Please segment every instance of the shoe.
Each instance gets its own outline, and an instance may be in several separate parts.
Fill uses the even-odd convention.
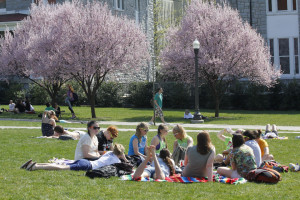
[[[21,169],[26,169],[28,165],[32,163],[32,159],[29,160],[23,164],[20,168]]]
[[[29,165],[28,166],[26,169],[26,170],[30,171],[34,170],[32,169],[36,164],[36,162],[34,162]]]
[[[295,172],[300,171],[300,167],[298,163],[296,164],[291,163],[290,162],[289,167],[292,172]]]
[[[153,125],[155,124],[151,121],[150,120],[149,125]]]

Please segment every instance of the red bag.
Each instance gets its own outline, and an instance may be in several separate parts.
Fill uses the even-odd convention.
[[[275,170],[268,168],[260,168],[252,170],[247,174],[246,179],[249,181],[253,181],[259,183],[279,183],[277,182],[281,181],[281,177],[280,173]]]
[[[265,161],[261,164],[260,168],[269,168],[277,171],[281,173],[284,172],[288,172],[289,168],[288,166],[280,165],[281,164],[275,161]]]

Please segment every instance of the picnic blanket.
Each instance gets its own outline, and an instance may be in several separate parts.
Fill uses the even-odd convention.
[[[275,137],[273,138],[263,137],[263,139],[274,139],[283,140],[287,140],[289,138],[284,136],[282,137]]]
[[[143,177],[136,180],[133,179],[133,174],[129,175],[125,175],[120,177],[122,178],[120,180],[132,181],[151,182],[167,182],[186,183],[204,183],[208,182],[208,179],[207,178],[203,178],[185,177],[181,177],[181,175],[180,174],[176,174],[172,176],[168,177],[167,176],[165,180],[158,179],[148,178]],[[216,182],[230,184],[236,185],[239,184],[243,184],[247,182],[247,180],[243,178],[229,178],[215,174],[217,175],[213,175],[213,181]]]

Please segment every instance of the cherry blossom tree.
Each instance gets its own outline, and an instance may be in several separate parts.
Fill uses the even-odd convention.
[[[147,40],[145,35],[139,27],[135,25],[135,22],[121,16],[114,16],[106,5],[96,2],[89,2],[85,5],[80,2],[66,3],[73,14],[65,43],[68,50],[64,55],[67,61],[66,70],[78,81],[85,93],[90,103],[92,116],[94,118],[96,117],[95,108],[95,98],[97,90],[108,74],[127,73],[138,71],[149,57]]]
[[[45,89],[51,98],[53,103],[55,103],[57,95],[63,84],[71,78],[71,74],[63,73],[61,69],[65,63],[65,60],[62,56],[64,48],[62,47],[64,38],[62,36],[67,27],[63,25],[70,19],[71,13],[59,6],[37,6],[33,5],[30,17],[29,17],[21,22],[12,33],[7,30],[4,38],[1,38],[0,46],[1,52],[1,66],[0,70],[2,75],[12,75],[30,79],[34,83]]]
[[[185,82],[194,83],[195,75],[194,55],[192,44],[195,39],[198,39],[200,43],[199,55],[198,77],[209,86],[215,101],[215,117],[219,117],[219,106],[222,98],[226,90],[233,81],[239,79],[246,79],[250,81],[270,87],[276,83],[276,79],[280,76],[280,71],[278,71],[270,63],[270,56],[269,49],[266,45],[264,39],[247,23],[242,21],[237,11],[226,5],[221,6],[200,1],[193,0],[187,8],[186,13],[179,26],[169,30],[167,38],[168,44],[161,53],[162,71],[166,76],[172,77]]]
[[[10,66],[13,72],[18,71],[28,77],[43,77],[43,80],[48,80],[52,83],[58,79],[64,80],[70,77],[74,78],[79,83],[86,95],[91,106],[91,113],[93,118],[96,118],[95,107],[95,98],[97,90],[101,85],[107,75],[112,74],[137,72],[149,57],[147,40],[145,34],[131,21],[124,17],[112,15],[107,5],[94,1],[85,4],[77,0],[70,2],[65,2],[62,4],[33,6],[31,10],[31,16],[22,22],[15,31],[14,37],[7,36],[1,46],[3,47],[2,54],[9,59],[3,59],[3,66]]]

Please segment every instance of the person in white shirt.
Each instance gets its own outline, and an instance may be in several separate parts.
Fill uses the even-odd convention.
[[[184,119],[193,119],[194,115],[190,113],[191,112],[187,109],[186,108],[184,115]]]
[[[90,160],[95,160],[99,158],[100,156],[98,149],[98,140],[96,136],[100,129],[100,127],[96,121],[91,121],[87,123],[88,134],[82,136],[78,142],[76,147],[75,154],[75,160],[85,159]]]
[[[114,151],[109,151],[98,159],[93,161],[90,161],[85,159],[81,159],[69,164],[65,165],[61,165],[54,163],[40,163],[32,162],[32,160],[30,160],[25,163],[21,166],[21,169],[25,169],[25,168],[30,171],[37,170],[66,170],[85,171],[92,170],[100,168],[105,166],[110,165],[121,162],[120,158],[126,162],[128,162],[124,154],[125,150],[124,146],[120,144],[115,144],[113,150]]]
[[[15,110],[15,103],[13,103],[13,100],[10,100],[9,103],[9,110],[7,111],[12,112],[16,111]]]
[[[253,151],[255,158],[255,160],[257,167],[260,167],[262,161],[261,158],[261,150],[257,142],[255,141],[256,137],[255,133],[253,131],[247,130],[243,132],[244,140],[245,140],[245,144],[250,147]]]

